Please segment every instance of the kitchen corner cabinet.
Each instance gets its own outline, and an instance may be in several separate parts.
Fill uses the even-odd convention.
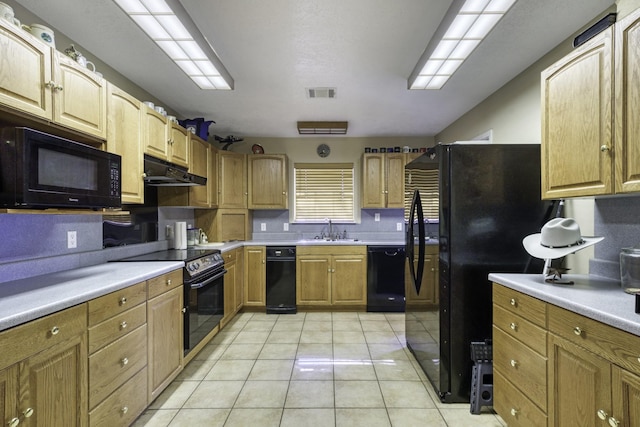
[[[51,427],[87,426],[87,304],[81,304],[76,306],[7,330],[0,333],[0,345],[3,350],[0,354],[0,416],[6,426],[26,425],[30,426]]]
[[[247,209],[223,209],[209,210],[202,209],[194,211],[196,227],[201,228],[207,235],[210,241],[226,242],[235,240],[244,241],[251,239],[252,231],[252,217],[251,212]]]
[[[245,261],[244,292],[244,306],[249,307],[257,307],[264,308],[266,305],[266,246],[248,246],[244,248]]]
[[[148,299],[147,304],[148,326],[148,341],[147,345],[148,351],[148,402],[151,403],[169,384],[179,373],[183,367],[184,342],[183,337],[184,314],[182,270],[177,270],[170,273],[148,280]]]
[[[429,307],[436,307],[439,300],[439,273],[438,268],[439,260],[438,256],[440,248],[436,245],[425,245],[424,267],[423,276],[420,291],[421,292],[417,293],[411,277],[408,260],[405,263],[405,305],[408,307],[420,308]],[[418,251],[416,246],[415,253],[414,262],[418,263]]]
[[[222,150],[218,152],[218,208],[234,208],[247,209],[248,186],[247,181],[247,159],[245,154],[237,153]]]
[[[375,154],[363,154],[362,177],[362,208],[404,208],[404,176],[405,154],[401,153],[375,153]]]
[[[106,81],[92,72],[20,28],[4,20],[0,20],[0,57],[6,60],[0,70],[0,105],[10,110],[25,113],[104,140],[106,136]]]
[[[248,209],[288,209],[288,167],[287,156],[283,154],[266,155],[264,154],[251,154],[247,156],[248,162],[248,193],[249,197],[248,204]]]
[[[223,328],[235,315],[242,307],[243,301],[243,277],[244,261],[243,248],[239,248],[223,253],[225,264],[225,268],[227,272],[224,277],[224,315],[219,328]]]
[[[142,123],[142,103],[138,100],[112,84],[108,84],[107,89],[108,108],[107,145],[107,151],[121,156],[121,183],[122,203],[139,204],[144,203],[144,183],[143,179],[144,169]]]
[[[336,306],[358,308],[365,308],[367,303],[366,280],[366,246],[298,246],[296,261],[296,301],[299,306]]]
[[[577,196],[594,196],[636,192],[640,191],[640,119],[636,111],[640,100],[640,8],[624,18],[542,72],[542,198],[553,199]]]

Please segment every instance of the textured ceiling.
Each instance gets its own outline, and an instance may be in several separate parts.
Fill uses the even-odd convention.
[[[453,0],[181,0],[182,4],[216,51],[235,81],[235,91],[202,91],[195,86],[112,1],[60,0],[18,0],[20,4],[85,48],[185,118],[201,117],[218,122],[210,131],[219,135],[278,137],[296,137],[296,121],[340,120],[349,122],[348,136],[430,136],[439,132],[613,4],[613,0],[519,0],[441,91],[407,91],[407,79]],[[336,99],[308,99],[304,90],[309,87],[337,87]]]

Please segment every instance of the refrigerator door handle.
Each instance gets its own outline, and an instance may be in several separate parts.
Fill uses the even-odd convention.
[[[409,262],[411,275],[417,294],[419,294],[421,286],[424,269],[425,239],[425,229],[423,211],[419,191],[415,190],[411,206],[409,230],[407,234],[407,255]],[[413,227],[416,219],[417,220],[418,228],[418,257],[417,268],[415,265],[414,257],[415,253],[413,237]]]

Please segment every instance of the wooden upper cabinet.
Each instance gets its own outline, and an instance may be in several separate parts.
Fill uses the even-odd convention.
[[[609,194],[613,192],[612,144],[613,140],[612,124],[613,114],[612,92],[613,88],[613,27],[610,27],[544,71],[541,76],[542,96],[542,144],[541,149],[542,199],[553,199],[566,197]]]
[[[221,208],[247,208],[247,163],[245,154],[231,152],[222,150],[218,152],[218,173],[219,177],[218,186],[218,206]]]
[[[402,153],[375,153],[363,155],[362,196],[362,208],[400,208],[404,207],[404,175],[405,155]]]
[[[166,117],[145,105],[142,107],[144,112],[143,127],[143,134],[145,137],[144,144],[146,153],[159,159],[168,160],[169,156],[169,151],[167,132],[167,121]]]
[[[190,155],[190,144],[189,131],[178,124],[169,121],[167,124],[168,128],[167,130],[168,138],[167,143],[169,144],[168,151],[168,160],[178,165],[189,168]]]
[[[248,190],[249,196],[248,209],[288,209],[288,165],[286,155],[282,154],[269,155],[259,154],[248,155]]]
[[[615,170],[616,192],[623,193],[640,191],[640,118],[638,114],[638,109],[640,105],[640,8],[615,24],[615,127]]]
[[[121,170],[121,190],[123,203],[144,203],[144,188],[143,175],[144,171],[142,121],[141,102],[127,93],[109,83],[107,92],[108,104],[107,150],[121,156],[122,165]]]
[[[206,186],[195,186],[189,188],[189,206],[211,207],[212,195],[212,186],[217,181],[215,176],[212,173],[212,158],[210,152],[213,148],[209,143],[193,135],[190,136],[191,153],[190,158],[191,160],[189,169],[191,173],[208,178]]]

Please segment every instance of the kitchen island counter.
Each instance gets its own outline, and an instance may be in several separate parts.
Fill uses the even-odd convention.
[[[542,274],[522,274],[490,273],[489,280],[509,288],[608,325],[636,335],[640,337],[640,314],[635,313],[635,297],[622,291],[619,281],[594,276],[580,275],[563,275],[563,279],[573,280],[574,285],[565,285],[546,283]]]
[[[112,262],[81,268],[57,272],[39,276],[0,283],[0,331],[7,329],[107,294],[146,280],[184,267],[184,262],[166,261],[168,262]]]

